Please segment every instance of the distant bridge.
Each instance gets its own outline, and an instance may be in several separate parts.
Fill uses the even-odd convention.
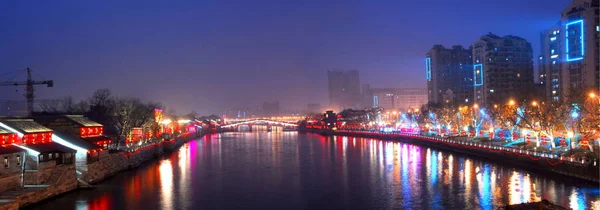
[[[283,127],[283,130],[295,130],[297,126],[296,122],[282,121],[266,119],[237,119],[235,120],[227,120],[228,124],[220,126],[221,129],[232,131],[238,131],[239,126],[245,126],[249,127],[250,132],[252,130],[252,126],[257,125],[259,125],[266,126],[268,130],[270,130],[272,126],[278,126]]]

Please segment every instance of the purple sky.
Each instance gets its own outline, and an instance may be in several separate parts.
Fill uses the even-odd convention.
[[[1,73],[29,67],[45,78],[55,80],[55,88],[37,87],[37,98],[54,98],[70,95],[77,99],[86,98],[96,89],[109,88],[118,95],[139,97],[145,100],[159,101],[184,113],[194,110],[202,114],[214,113],[224,107],[252,106],[267,100],[279,100],[285,106],[301,108],[308,103],[327,104],[326,70],[331,68],[360,69],[362,83],[369,83],[376,87],[425,87],[424,54],[435,44],[442,44],[448,47],[455,44],[467,46],[483,34],[490,32],[500,35],[510,34],[524,37],[532,43],[535,55],[539,55],[539,32],[557,22],[561,11],[571,0],[516,0],[494,1],[471,0],[387,1],[279,1],[246,0],[234,1],[137,1],[107,0],[97,1],[66,0],[58,1],[0,1],[0,81],[8,80]],[[22,99],[22,87],[0,87],[1,99]],[[23,76],[14,80],[25,80]]]

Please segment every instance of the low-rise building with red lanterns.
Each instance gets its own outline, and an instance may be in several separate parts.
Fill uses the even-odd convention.
[[[26,155],[25,150],[13,144],[20,144],[20,140],[17,134],[6,129],[0,128],[0,161],[2,161],[0,165],[0,192],[16,189],[21,187],[21,173],[23,169],[23,159]]]
[[[100,154],[108,152],[109,146],[112,141],[110,138],[104,135],[104,126],[87,118],[82,115],[59,115],[57,116],[46,116],[36,117],[36,121],[53,130],[54,132],[55,141],[63,145],[72,149],[77,150],[77,154],[75,159],[78,166],[83,166],[89,163],[99,160]]]
[[[52,184],[51,176],[56,169],[62,169],[66,167],[58,167],[64,165],[72,165],[76,151],[53,141],[54,134],[52,130],[35,122],[33,119],[11,118],[0,119],[0,127],[18,135],[13,145],[26,151],[26,155],[22,161],[23,181],[23,186],[34,185],[45,185]]]

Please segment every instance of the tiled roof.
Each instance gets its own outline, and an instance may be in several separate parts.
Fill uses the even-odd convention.
[[[35,122],[31,119],[0,119],[0,122],[22,133],[28,133],[47,132],[51,132],[52,130],[39,124]]]
[[[74,122],[86,127],[93,126],[103,126],[103,125],[98,123],[91,120],[90,120],[82,115],[65,115],[65,117],[66,117]]]

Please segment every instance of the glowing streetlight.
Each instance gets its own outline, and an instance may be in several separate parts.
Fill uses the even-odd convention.
[[[512,106],[516,104],[514,100],[510,100],[508,103],[511,107]]]
[[[396,115],[398,113],[395,111],[391,113],[394,115]]]
[[[570,131],[567,133],[567,137],[572,139],[574,137],[574,133]]]
[[[474,108],[476,109],[479,108],[478,104],[474,104],[473,107]]]
[[[419,112],[419,111],[418,107],[416,110],[415,108],[415,112]]]
[[[498,108],[498,105],[496,104],[494,104],[494,108]]]
[[[537,101],[533,101],[532,104],[532,106],[538,106],[538,102]]]
[[[595,98],[596,96],[596,94],[592,92],[591,93],[590,92],[588,96],[591,98]]]

